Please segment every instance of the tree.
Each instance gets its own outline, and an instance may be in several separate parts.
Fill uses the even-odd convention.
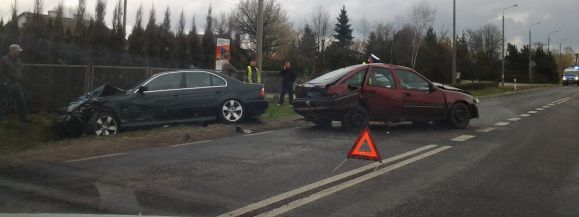
[[[164,18],[162,23],[159,28],[160,50],[160,54],[161,62],[164,67],[169,67],[171,68],[175,67],[175,62],[172,54],[175,53],[173,45],[174,37],[173,33],[171,30],[171,14],[170,9],[171,8],[167,7],[164,14]]]
[[[414,32],[412,39],[412,47],[411,66],[413,69],[416,65],[417,60],[419,51],[421,46],[424,35],[428,28],[433,25],[434,19],[435,11],[428,2],[423,1],[416,4],[411,8],[409,15],[409,19],[413,28]]]
[[[156,23],[156,13],[155,8],[156,7],[152,6],[150,12],[148,23],[145,30],[145,37],[147,56],[149,66],[159,67],[160,63],[159,61],[160,47],[159,45],[160,43],[158,31],[158,27]]]
[[[201,45],[201,59],[202,61],[200,65],[205,68],[211,69],[216,67],[215,66],[214,54],[215,48],[215,39],[213,31],[213,27],[212,20],[213,22],[212,11],[212,7],[210,6],[209,5],[208,12],[206,19],[206,24],[204,34],[202,38]]]
[[[312,18],[311,23],[312,21],[312,29],[314,34],[316,38],[317,52],[315,61],[314,66],[321,69],[325,68],[323,60],[324,60],[323,54],[324,54],[328,44],[329,36],[329,15],[322,5],[317,5],[314,9],[311,16]]]
[[[73,58],[71,62],[73,64],[88,64],[88,56],[90,55],[86,48],[88,47],[89,41],[89,36],[87,27],[85,22],[86,10],[86,0],[78,0],[78,4],[76,10],[75,21],[75,25],[74,32],[72,32],[72,39],[74,47],[72,54]]]
[[[195,16],[193,14],[191,25],[191,29],[188,35],[188,42],[189,46],[188,47],[190,55],[190,64],[194,66],[199,66],[201,61],[200,60],[201,56],[200,47],[200,42],[199,37],[197,32],[197,28]]]
[[[91,60],[91,64],[103,64],[107,62],[109,50],[110,47],[107,44],[109,37],[109,31],[105,24],[106,8],[107,4],[105,0],[97,0],[95,7],[95,14],[93,18],[89,29],[90,43],[90,50],[92,51]]]
[[[306,74],[311,74],[314,72],[313,63],[317,48],[316,41],[316,37],[308,24],[306,24],[304,28],[303,33],[299,41],[298,48],[299,57],[299,61],[304,68]]]
[[[33,12],[27,16],[22,31],[23,43],[27,48],[31,50],[42,50],[42,48],[48,47],[48,36],[46,28],[46,22],[43,18],[42,14],[44,9],[44,4],[43,0],[34,0],[33,8]],[[23,56],[23,60],[26,62],[39,63],[49,63],[49,55],[45,52],[31,52],[27,55]]]
[[[477,73],[477,79],[489,79],[498,81],[500,77],[499,63],[499,49],[501,41],[501,33],[498,27],[491,24],[487,24],[476,30],[467,30],[469,44],[468,46],[473,56],[473,59],[478,66],[476,69]]]
[[[141,66],[147,64],[143,56],[146,55],[146,51],[145,31],[142,26],[142,19],[143,9],[142,5],[140,5],[135,18],[135,24],[130,35],[128,39],[129,48],[129,52],[132,64],[137,66]]]
[[[123,23],[123,9],[121,0],[119,0],[116,5],[113,12],[113,19],[112,21],[113,27],[112,31],[110,35],[109,45],[112,52],[110,58],[108,62],[113,65],[121,65],[123,62],[123,58],[125,49],[125,35]]]
[[[335,34],[333,35],[336,41],[336,46],[343,48],[348,48],[351,44],[353,39],[351,26],[349,22],[349,19],[345,6],[343,6],[338,17],[337,18],[337,22],[334,29]]]
[[[189,47],[189,41],[185,32],[185,26],[186,24],[184,12],[182,11],[180,15],[176,37],[176,46],[174,46],[176,50],[176,58],[178,62],[178,64],[177,62],[179,68],[188,68],[191,62],[190,52]]]
[[[68,54],[69,48],[69,44],[65,42],[65,32],[63,24],[64,8],[63,4],[59,3],[56,9],[56,16],[53,22],[52,20],[48,21],[52,24],[52,28],[48,28],[50,32],[51,52],[51,63],[65,64],[69,62],[70,57]]]
[[[265,56],[269,56],[275,52],[280,50],[283,45],[287,45],[289,35],[288,35],[291,30],[288,20],[287,13],[276,0],[266,0],[264,7],[263,24],[263,50]],[[232,13],[232,19],[239,30],[244,37],[243,44],[249,44],[251,49],[255,50],[257,41],[257,18],[258,0],[240,0]]]

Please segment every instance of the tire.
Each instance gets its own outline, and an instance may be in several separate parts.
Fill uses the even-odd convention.
[[[245,117],[246,111],[244,106],[239,100],[233,99],[229,99],[220,105],[219,109],[218,114],[221,120],[229,124],[233,124],[241,122]]]
[[[451,110],[449,114],[448,121],[451,126],[458,129],[463,129],[467,127],[469,125],[471,117],[471,112],[467,105],[467,104],[459,102],[454,105]]]
[[[369,120],[369,116],[367,110],[360,106],[358,106],[347,112],[346,113],[343,118],[342,123],[343,128],[350,130],[358,130],[368,126]]]
[[[319,120],[312,121],[316,126],[316,128],[324,129],[331,128],[332,126],[332,120],[323,119],[319,119]]]
[[[115,116],[107,112],[97,112],[89,121],[87,130],[89,134],[99,136],[113,136],[117,134],[119,130],[119,121],[115,117]]]

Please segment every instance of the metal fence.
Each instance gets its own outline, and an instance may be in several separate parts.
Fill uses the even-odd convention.
[[[23,69],[24,77],[24,88],[29,109],[33,111],[53,111],[63,107],[73,100],[93,89],[104,84],[110,84],[123,89],[129,89],[134,87],[138,83],[154,74],[175,69],[163,68],[138,67],[99,66],[79,65],[57,65],[35,64],[25,64]],[[262,73],[262,79],[267,93],[279,93],[282,77],[276,72],[268,71]],[[238,74],[241,81],[245,72],[240,71]]]

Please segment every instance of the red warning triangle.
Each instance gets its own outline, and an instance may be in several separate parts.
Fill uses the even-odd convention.
[[[347,155],[347,158],[354,158],[366,160],[381,161],[382,159],[380,156],[379,152],[378,152],[371,134],[369,128],[366,127],[362,132],[350,150]],[[364,147],[365,143],[369,149],[368,151],[364,151],[360,150]]]

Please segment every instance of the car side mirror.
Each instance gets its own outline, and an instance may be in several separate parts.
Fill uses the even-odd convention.
[[[138,89],[138,93],[140,94],[144,94],[145,91],[148,91],[148,87],[146,86],[140,86]]]
[[[435,91],[436,91],[436,89],[432,83],[429,83],[429,92],[431,93]]]

